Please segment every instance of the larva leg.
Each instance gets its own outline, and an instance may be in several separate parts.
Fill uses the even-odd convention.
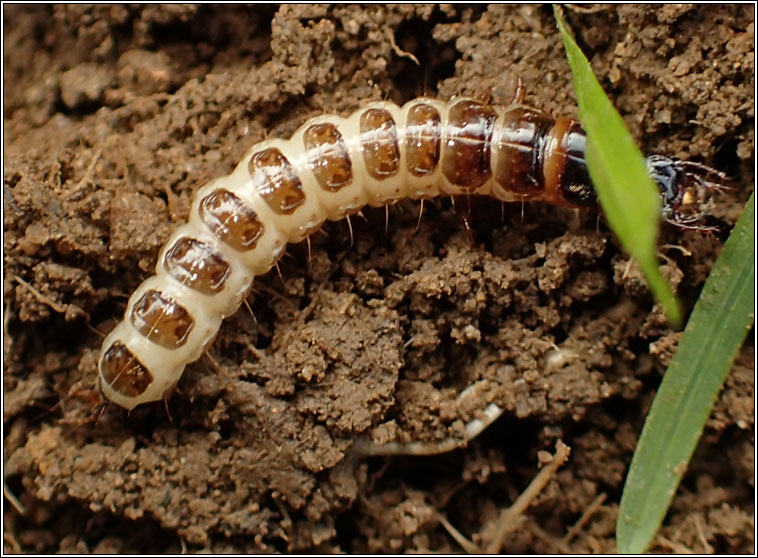
[[[525,87],[522,79],[519,75],[518,79],[516,91],[514,95],[514,99],[511,104],[522,104],[525,93]]]

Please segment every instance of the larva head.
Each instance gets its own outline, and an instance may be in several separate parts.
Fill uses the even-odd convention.
[[[661,155],[651,155],[646,158],[646,164],[648,172],[658,186],[662,197],[663,206],[662,215],[666,221],[678,227],[702,230],[709,230],[713,228],[705,225],[704,220],[709,213],[713,204],[711,199],[713,192],[725,188],[719,183],[709,181],[708,177],[715,177],[722,181],[726,180],[726,176],[716,170],[696,162],[685,161]]]

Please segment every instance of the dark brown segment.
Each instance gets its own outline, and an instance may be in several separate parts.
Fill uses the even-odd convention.
[[[519,107],[505,113],[502,127],[498,134],[495,147],[498,154],[494,180],[507,191],[527,197],[537,197],[545,190],[545,182],[542,168],[544,137],[554,121],[540,111],[526,107]]]
[[[179,305],[171,298],[166,296],[155,290],[148,290],[135,304],[130,314],[130,320],[136,329],[149,340],[168,349],[175,349],[184,345],[194,325],[194,321],[186,309]]]
[[[410,108],[407,118],[406,127],[406,167],[414,176],[425,176],[434,172],[439,162],[441,137],[441,118],[438,111],[432,106],[425,104],[417,104]]]
[[[456,103],[449,109],[449,118],[445,134],[446,149],[442,161],[442,169],[445,176],[451,183],[471,192],[485,183],[491,176],[490,160],[492,135],[497,114],[492,108],[474,101],[464,100]]]
[[[308,164],[321,188],[327,191],[333,192],[351,183],[353,174],[351,161],[344,141],[336,126],[329,123],[321,123],[310,126],[304,133],[303,137]]]
[[[253,181],[253,186],[272,210],[279,215],[290,215],[305,202],[305,195],[302,189],[302,185],[293,167],[282,153],[277,148],[268,148],[254,154],[249,163],[248,168]]]
[[[367,109],[360,115],[360,142],[366,168],[371,177],[380,180],[397,174],[400,162],[400,154],[395,122],[388,111],[379,109]]]
[[[264,226],[254,211],[243,203],[237,196],[224,189],[218,189],[208,195],[199,203],[199,216],[203,222],[215,236],[237,251],[245,251],[254,248],[258,240],[264,231]]]
[[[168,273],[181,283],[203,294],[212,295],[221,291],[225,281],[230,273],[229,264],[207,244],[191,238],[183,237],[176,241],[172,247],[167,251],[164,260],[164,266]]]
[[[564,165],[563,169],[558,180],[558,190],[565,201],[569,204],[576,207],[595,207],[597,203],[596,194],[590,178],[585,159],[586,135],[579,122],[572,120],[561,144],[561,148],[565,154]]]
[[[104,380],[117,392],[124,396],[133,397],[140,395],[149,387],[153,380],[152,375],[121,342],[116,341],[105,351],[101,363],[101,370]]]

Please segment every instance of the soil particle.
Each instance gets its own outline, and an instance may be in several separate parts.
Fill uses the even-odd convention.
[[[104,91],[113,82],[114,76],[110,67],[98,65],[93,63],[83,63],[61,74],[61,99],[68,109],[74,109],[100,101]]]
[[[127,89],[137,95],[147,96],[168,91],[176,79],[176,73],[172,67],[171,58],[164,52],[152,52],[140,49],[128,50],[119,57],[117,64],[118,72],[118,83],[120,88]]]
[[[638,272],[598,216],[539,205],[501,205],[474,199],[454,210],[446,200],[414,202],[364,211],[362,219],[328,224],[306,244],[292,246],[276,271],[259,278],[246,307],[227,319],[209,353],[188,368],[172,398],[127,412],[112,405],[102,411],[95,378],[100,340],[122,316],[129,293],[152,272],[161,245],[188,213],[192,194],[205,183],[228,173],[251,146],[267,137],[287,137],[309,118],[323,113],[347,114],[369,100],[492,94],[493,103],[511,103],[520,77],[526,86],[526,102],[556,116],[576,116],[570,73],[549,7],[531,6],[372,5],[198,6],[21,5],[5,7],[4,62],[4,456],[6,489],[5,552],[458,552],[462,549],[441,525],[440,514],[478,545],[491,534],[500,511],[510,506],[538,471],[539,456],[563,439],[572,454],[505,540],[506,553],[612,552],[619,498],[636,440],[660,378],[678,343]],[[618,6],[568,9],[567,17],[596,72],[642,149],[708,163],[728,173],[732,189],[717,196],[713,217],[728,231],[754,187],[754,19],[750,5],[701,6]],[[754,553],[754,346],[748,340],[729,375],[688,472],[652,551]],[[722,246],[723,236],[663,227],[660,240],[661,270],[690,309]],[[466,447],[437,457],[364,458],[351,451],[359,436],[380,443],[461,439],[465,425],[492,402],[505,409],[504,416]],[[598,497],[600,502],[583,529],[569,530]]]

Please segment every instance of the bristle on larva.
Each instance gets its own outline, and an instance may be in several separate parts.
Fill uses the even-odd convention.
[[[499,108],[465,97],[446,102],[420,97],[400,107],[390,102],[375,102],[344,118],[327,114],[308,121],[289,140],[273,139],[254,145],[231,174],[205,185],[195,194],[188,222],[175,230],[161,251],[154,275],[141,284],[129,299],[124,320],[105,338],[99,361],[99,383],[104,396],[126,409],[165,398],[176,385],[186,365],[198,359],[215,336],[223,319],[237,310],[251,288],[254,276],[265,273],[278,261],[287,243],[301,241],[329,220],[340,220],[368,206],[384,206],[405,199],[467,194],[486,195],[505,202],[538,200],[567,207],[596,207],[596,197],[584,162],[585,134],[577,121],[565,118],[555,120],[540,111],[518,103]],[[656,156],[653,177],[671,172],[685,172],[680,161]],[[684,209],[676,199],[663,209],[675,217]],[[675,193],[682,182],[667,174],[666,188]]]

